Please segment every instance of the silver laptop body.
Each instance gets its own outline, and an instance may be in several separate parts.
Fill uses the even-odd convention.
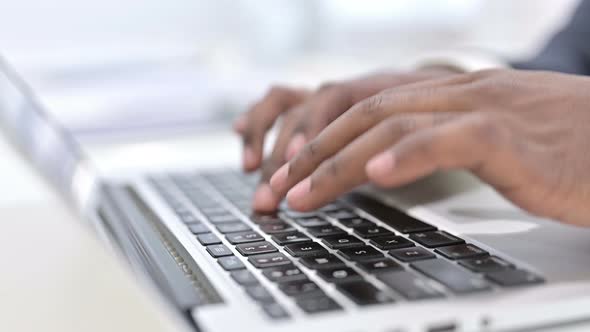
[[[232,144],[231,133],[197,136],[189,139],[144,143],[114,151],[80,145],[47,114],[31,92],[5,64],[0,75],[0,112],[3,128],[30,159],[64,195],[110,248],[125,257],[146,287],[156,287],[162,296],[153,300],[169,302],[198,331],[462,331],[539,330],[546,327],[562,328],[590,319],[590,231],[531,216],[518,209],[471,176],[462,172],[439,174],[406,187],[384,192],[366,186],[314,215],[300,215],[285,209],[276,217],[289,232],[311,238],[312,242],[292,242],[268,225],[274,223],[252,219],[245,202],[256,181],[255,176],[245,176],[234,170],[237,143]],[[175,156],[191,155],[190,161],[171,158],[165,166],[149,167],[162,157],[158,150]],[[342,264],[330,269],[310,265],[326,263],[326,252]],[[322,236],[312,232],[323,228],[339,229],[346,234]],[[230,226],[223,226],[211,211],[233,216]],[[119,165],[144,165],[137,167],[104,167],[104,158],[115,158]],[[349,246],[337,240],[352,236],[362,242],[359,246]],[[356,228],[353,219],[368,221],[369,228]],[[255,242],[247,242],[248,229],[258,234]],[[371,227],[378,228],[382,236],[369,235]],[[308,256],[305,251],[308,247],[321,253]],[[433,228],[444,232],[433,234]]]

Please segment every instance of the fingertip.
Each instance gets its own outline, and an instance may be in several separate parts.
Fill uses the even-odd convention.
[[[365,168],[368,178],[372,181],[376,183],[381,184],[385,183],[390,176],[395,167],[395,160],[394,155],[390,152],[384,152],[374,157],[367,163]]]
[[[287,179],[289,170],[289,163],[285,164],[274,173],[270,179],[269,183],[273,191],[278,192],[282,192],[284,189],[287,183]]]
[[[254,195],[253,206],[254,211],[270,212],[276,210],[279,203],[279,201],[268,184],[261,184],[257,189]]]
[[[290,207],[294,208],[296,210],[305,210],[306,208],[305,200],[307,195],[310,193],[311,187],[311,178],[306,178],[293,187],[287,194],[287,201]]]
[[[252,148],[248,146],[246,146],[245,148],[244,146],[243,159],[243,166],[244,170],[249,171],[251,171],[257,168],[259,162],[258,161],[258,157]]]

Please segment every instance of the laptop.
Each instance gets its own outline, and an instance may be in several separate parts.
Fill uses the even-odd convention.
[[[83,217],[105,243],[105,248],[112,248],[126,260],[144,287],[158,290],[153,300],[165,302],[196,331],[212,332],[245,331],[414,331],[438,332],[459,331],[526,331],[552,327],[558,329],[589,320],[590,314],[590,231],[529,215],[510,204],[491,189],[466,173],[458,172],[441,173],[400,189],[381,191],[366,185],[313,212],[300,213],[283,204],[275,215],[258,215],[251,210],[250,199],[258,180],[258,174],[244,174],[224,163],[204,170],[198,164],[180,167],[171,165],[155,172],[133,172],[126,174],[98,171],[74,137],[45,110],[32,92],[7,65],[2,64],[0,74],[0,113],[3,129],[63,196]],[[217,151],[225,149],[217,142],[210,142]]]

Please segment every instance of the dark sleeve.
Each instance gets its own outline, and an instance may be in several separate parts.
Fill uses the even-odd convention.
[[[570,21],[564,28],[551,38],[549,42],[537,56],[527,61],[512,63],[515,68],[523,69],[548,70],[574,74],[590,75],[590,0],[582,0],[575,11]]]

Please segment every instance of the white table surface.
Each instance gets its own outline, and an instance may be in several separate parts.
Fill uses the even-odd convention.
[[[4,137],[0,135],[1,185],[0,200],[0,295],[0,331],[57,331],[62,332],[77,331],[184,331],[183,327],[170,314],[164,307],[150,296],[151,291],[142,288],[120,259],[107,253],[93,235],[63,203],[60,199],[6,142]]]

